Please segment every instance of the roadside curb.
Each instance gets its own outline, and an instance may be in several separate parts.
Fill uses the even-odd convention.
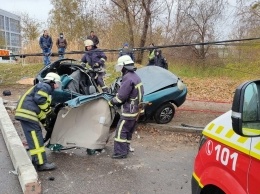
[[[0,128],[8,151],[13,164],[14,168],[17,173],[20,184],[24,194],[37,194],[41,193],[41,184],[40,184],[38,179],[38,175],[27,153],[17,132],[7,112],[2,99],[0,96]]]
[[[201,134],[203,129],[193,127],[189,127],[177,126],[164,124],[150,123],[146,123],[145,125],[149,127],[150,125],[150,127],[154,127],[160,130],[167,131],[177,132],[194,133]]]

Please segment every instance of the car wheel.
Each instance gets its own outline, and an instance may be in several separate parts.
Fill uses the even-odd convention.
[[[154,115],[154,119],[156,122],[156,123],[160,124],[164,124],[169,123],[172,119],[175,113],[175,109],[173,105],[170,103],[166,103],[164,104],[157,109]]]

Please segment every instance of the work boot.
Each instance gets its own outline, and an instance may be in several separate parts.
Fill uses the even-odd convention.
[[[38,165],[37,167],[37,171],[45,171],[54,170],[56,167],[57,166],[53,163],[45,163],[41,165]]]
[[[122,159],[127,158],[127,154],[113,154],[112,158],[115,159]]]

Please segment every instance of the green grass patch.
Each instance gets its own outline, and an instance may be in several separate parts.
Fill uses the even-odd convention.
[[[260,72],[260,67],[257,63],[253,63],[245,64],[234,63],[234,64],[219,65],[215,65],[205,66],[204,67],[191,65],[173,64],[169,66],[169,70],[174,73],[180,77],[186,77],[207,78],[216,78],[214,77],[223,78],[228,78],[234,80],[243,80],[247,79],[251,80],[254,79],[258,79]]]
[[[169,70],[181,78],[227,78],[233,80],[245,80],[245,79],[249,80],[258,79],[260,72],[260,65],[257,63],[250,63],[246,64],[236,63],[230,63],[225,65],[221,64],[222,65],[199,66],[184,64],[186,65],[180,64],[175,64],[171,63],[169,66]],[[25,65],[17,64],[0,64],[0,84],[5,85],[16,84],[17,81],[26,78],[34,78],[37,74],[43,67],[43,64],[29,64]],[[114,81],[116,77],[120,76],[122,74],[119,72],[115,72],[115,63],[107,63],[106,68],[107,74],[105,78],[106,83],[108,86]],[[140,64],[136,66],[141,67]]]
[[[41,64],[30,64],[26,65],[16,64],[0,64],[0,84],[3,85],[7,85],[14,84],[18,81],[24,78],[32,78],[36,76],[39,71],[39,70],[43,68],[43,65]]]

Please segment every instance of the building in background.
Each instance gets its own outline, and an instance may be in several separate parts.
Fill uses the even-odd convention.
[[[20,28],[21,19],[19,16],[1,9],[0,10],[0,48],[5,49],[7,49],[13,52],[13,53],[17,53],[20,51],[21,47],[21,26]]]

